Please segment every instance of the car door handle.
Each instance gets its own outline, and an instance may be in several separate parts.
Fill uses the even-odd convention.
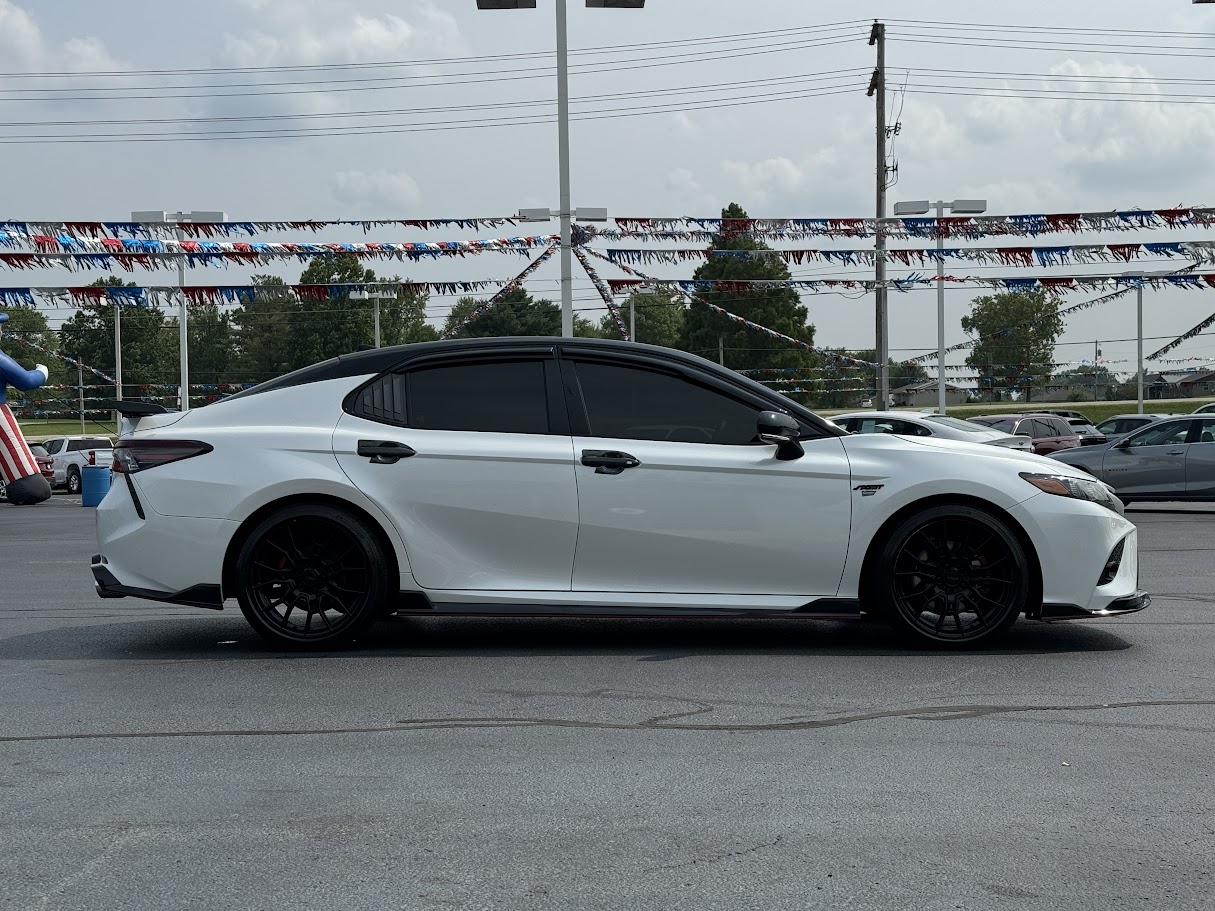
[[[1165,454],[1174,455],[1180,455],[1185,454],[1185,450],[1181,449],[1177,450],[1166,451],[1168,452]]]
[[[627,468],[638,467],[642,462],[628,453],[616,451],[582,450],[581,463],[587,466],[596,468],[596,474],[618,474]]]
[[[416,450],[405,444],[394,441],[358,440],[357,456],[369,458],[372,464],[394,464],[401,459],[416,455]]]

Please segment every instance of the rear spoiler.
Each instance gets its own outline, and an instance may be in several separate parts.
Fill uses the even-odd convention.
[[[156,415],[170,413],[170,409],[156,403],[138,401],[116,400],[104,400],[100,402],[100,408],[118,412],[121,416],[119,431],[120,437],[133,431],[141,418]]]

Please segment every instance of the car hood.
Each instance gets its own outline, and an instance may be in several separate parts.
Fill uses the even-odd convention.
[[[941,450],[942,454],[951,453],[968,458],[981,458],[1006,463],[1009,467],[1023,471],[1036,471],[1091,480],[1091,475],[1084,471],[1053,459],[1022,450],[1017,450],[981,443],[973,443],[927,437],[909,437],[886,434],[856,434],[841,439],[847,450],[856,447],[911,450],[927,448]]]

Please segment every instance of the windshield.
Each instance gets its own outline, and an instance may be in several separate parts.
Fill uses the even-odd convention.
[[[1007,433],[1012,433],[1013,429],[1016,425],[1016,420],[1006,418],[983,425],[990,429],[998,430]]]
[[[927,415],[924,420],[935,423],[955,429],[976,433],[991,431],[991,427],[947,416],[937,415]]]

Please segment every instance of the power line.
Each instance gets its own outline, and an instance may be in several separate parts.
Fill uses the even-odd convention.
[[[514,101],[418,108],[364,110],[360,111],[236,116],[72,120],[8,121],[0,124],[0,128],[43,126],[72,126],[211,123],[257,121],[304,120],[354,117],[392,116],[419,113],[446,112],[552,105],[557,103],[555,97],[525,101]],[[731,82],[579,96],[570,97],[571,102],[596,101],[618,98],[661,96],[710,92],[725,88],[739,89],[743,87],[806,82],[838,81],[868,71],[867,67],[850,68],[750,80],[737,80]]]
[[[0,73],[0,79],[43,78],[124,78],[147,75],[203,75],[225,73],[315,72],[461,64],[500,60],[551,58],[554,53],[549,50],[505,54],[389,61],[318,64],[291,64],[238,67],[205,67],[178,69],[134,69],[130,70],[55,72],[16,72]],[[593,55],[648,48],[744,42],[749,39],[781,35],[839,31],[855,25],[867,25],[868,21],[857,19],[817,25],[659,41],[597,46],[570,49],[569,56]]]
[[[0,96],[0,101],[15,102],[31,101],[40,103],[64,101],[85,102],[187,98],[259,97],[284,95],[379,91],[417,87],[418,80],[430,80],[421,87],[437,87],[491,82],[495,83],[551,77],[554,67],[542,67],[498,71],[488,70],[446,75],[484,77],[488,78],[434,80],[433,76],[385,77],[376,79],[324,81],[325,86],[337,82],[392,82],[401,84],[387,85],[362,85],[331,88],[317,87],[253,91],[259,87],[279,85],[312,85],[304,82],[265,83],[237,83],[167,86],[144,88],[117,87],[113,89],[64,88],[60,89],[11,89],[27,94],[20,96]],[[638,58],[607,66],[596,64],[574,64],[569,67],[576,75],[617,72],[711,62],[800,50],[852,42],[857,39],[849,37],[837,39],[755,46],[751,49],[727,54],[697,52],[685,54]],[[150,91],[169,88],[175,91],[156,94],[109,94],[29,96],[32,92],[54,93],[71,92]],[[184,92],[177,89],[246,88],[251,90],[231,92]],[[513,73],[528,73],[532,75],[509,75]]]
[[[0,138],[0,144],[88,144],[254,140],[278,138],[291,138],[291,134],[305,132],[301,129],[273,131],[236,131],[204,135],[124,134],[111,137],[40,135]],[[369,127],[310,128],[315,131],[295,138],[374,135],[476,129],[480,128],[541,125],[556,122],[555,116],[538,114],[464,121],[439,121],[427,123]],[[864,84],[859,83],[853,87],[788,94],[781,97],[771,94],[741,98],[726,102],[621,108],[571,115],[570,121],[586,121],[754,105],[848,93],[862,89]]]

